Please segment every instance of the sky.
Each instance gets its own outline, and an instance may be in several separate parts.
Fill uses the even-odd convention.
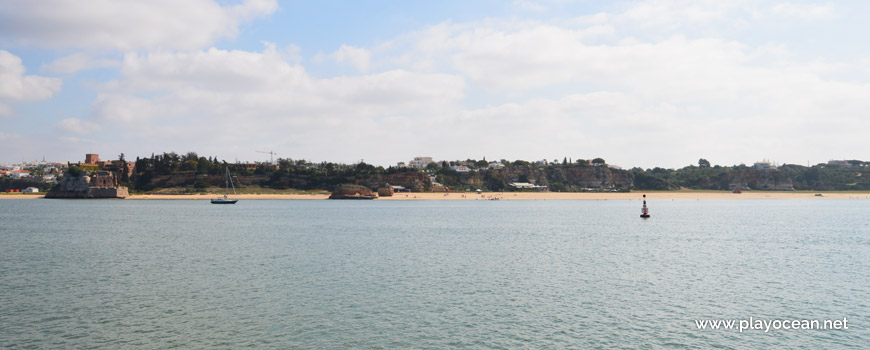
[[[834,159],[870,159],[870,41],[870,3],[855,1],[716,1],[700,0],[598,1],[545,0],[489,1],[426,1],[124,0],[3,0],[0,9],[0,163],[83,160],[85,153],[99,153],[103,159],[146,157],[161,152],[193,153],[233,161],[268,161],[272,150],[281,158],[352,163],[361,161],[385,166],[427,155],[439,160],[489,159],[537,160],[602,158],[621,167],[683,167],[707,158],[712,164],[731,165],[767,160],[779,163],[814,164]]]

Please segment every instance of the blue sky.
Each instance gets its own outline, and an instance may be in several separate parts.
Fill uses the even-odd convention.
[[[164,152],[195,152],[228,160],[268,161],[268,155],[255,152],[273,150],[281,157],[317,161],[368,162],[387,166],[419,155],[450,160],[472,158],[523,160],[602,157],[624,167],[682,167],[705,157],[715,164],[730,165],[768,159],[781,163],[816,163],[834,159],[869,159],[870,55],[865,39],[870,5],[860,2],[654,0],[614,2],[556,0],[405,2],[377,1],[125,1],[9,0],[0,12],[0,164],[34,160],[74,161],[91,152],[111,159],[123,152],[130,158]]]

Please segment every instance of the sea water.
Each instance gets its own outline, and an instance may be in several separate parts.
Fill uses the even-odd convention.
[[[870,349],[870,200],[801,200],[649,200],[651,219],[640,219],[640,200],[458,201],[345,201],[243,200],[235,205],[212,206],[208,201],[166,200],[0,200],[0,348],[364,348],[591,348],[744,348]],[[847,329],[699,329],[698,320],[847,320]]]

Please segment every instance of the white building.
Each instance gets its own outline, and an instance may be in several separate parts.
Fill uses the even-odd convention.
[[[426,168],[427,164],[434,163],[432,157],[415,157],[414,159],[409,162],[408,166],[414,168],[418,169],[422,169]]]
[[[836,168],[851,168],[853,167],[852,163],[849,162],[845,160],[831,160],[827,162],[828,166]]]
[[[469,172],[472,170],[466,166],[462,165],[455,165],[450,167],[454,171],[462,173]]]
[[[753,168],[759,170],[774,170],[778,167],[774,164],[769,161],[766,160],[764,161],[754,163]]]
[[[25,177],[29,177],[31,175],[29,171],[25,170],[15,170],[10,173],[11,178],[20,179]]]
[[[542,186],[536,185],[526,182],[514,182],[509,185],[517,189],[530,189],[540,191],[542,192],[547,191],[548,187],[546,186]]]
[[[39,189],[36,187],[29,187],[21,191],[24,193],[35,193],[39,192]]]

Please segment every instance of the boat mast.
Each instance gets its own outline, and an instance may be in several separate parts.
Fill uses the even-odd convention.
[[[234,187],[234,183],[233,185],[232,180],[229,172],[227,167],[227,180],[232,187],[233,191],[233,194],[236,195],[236,194]]]

